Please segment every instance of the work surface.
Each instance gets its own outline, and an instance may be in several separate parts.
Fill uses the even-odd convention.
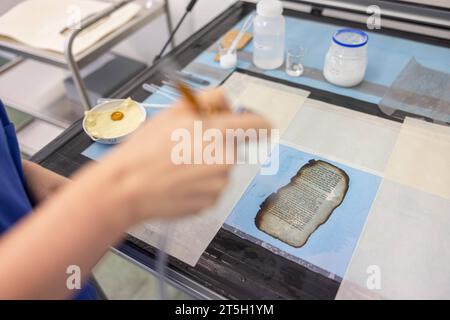
[[[182,282],[192,287],[199,297],[218,297],[204,288],[210,289],[221,296],[229,298],[311,298],[334,299],[344,276],[353,248],[347,254],[346,261],[329,265],[329,259],[319,260],[313,252],[297,256],[281,245],[275,248],[288,253],[284,255],[275,253],[274,247],[262,245],[247,228],[243,233],[245,223],[239,220],[241,216],[233,212],[226,224],[217,234],[196,265],[192,267],[176,259],[171,259],[172,277],[175,282]],[[364,27],[342,21],[313,17],[288,10],[287,15],[288,44],[300,39],[310,51],[305,60],[306,74],[299,78],[288,78],[282,70],[262,72],[254,68],[250,62],[251,46],[247,46],[239,57],[239,70],[241,74],[284,84],[308,91],[312,102],[301,110],[305,116],[319,116],[324,109],[323,102],[352,109],[365,116],[371,115],[389,123],[385,132],[394,132],[406,113],[396,112],[391,118],[382,113],[377,105],[400,73],[414,57],[422,66],[442,70],[450,70],[449,49],[430,39],[422,39],[426,44],[405,39],[409,35],[388,31],[369,35],[373,49],[369,53],[370,62],[365,81],[358,88],[342,89],[326,83],[321,75],[324,54],[335,29],[341,26]],[[254,9],[252,5],[237,3],[216,20],[174,50],[170,55],[188,72],[199,75],[209,80],[213,86],[229,79],[231,71],[221,70],[213,60],[213,44],[228,30],[239,23]],[[50,169],[67,176],[71,174],[92,159],[98,159],[108,148],[91,142],[82,131],[79,121],[33,159]],[[365,162],[355,168],[343,166],[344,161],[332,162],[349,174],[354,188],[360,183],[360,188],[365,188],[368,199],[366,205],[360,200],[361,210],[366,214],[380,182],[376,175],[385,169],[384,160]],[[156,94],[149,96],[139,88],[143,82],[157,83],[161,80],[158,71],[165,64],[164,59],[126,89],[117,93],[118,98],[130,95],[135,99],[153,103],[168,103],[164,96]],[[154,265],[154,248],[130,235],[118,250],[151,269]],[[302,152],[290,146],[282,147],[281,154],[293,159],[294,166],[286,168],[285,173],[295,169],[312,157],[321,160],[317,155],[330,155],[325,147],[313,156],[308,153],[310,146],[301,140]],[[247,193],[233,210],[251,211],[252,195]],[[287,135],[293,137],[301,136],[301,132],[287,131]],[[271,188],[257,191],[263,195],[272,192]],[[363,224],[366,218],[363,214],[359,223]],[[347,199],[352,199],[352,193],[347,193]],[[315,30],[315,36],[310,36],[311,30]],[[345,206],[340,209],[349,213]],[[420,114],[426,117],[434,114]],[[363,123],[371,122],[362,118]],[[339,154],[333,157],[339,160]],[[334,160],[327,156],[325,160]],[[424,110],[416,110],[419,114]],[[357,241],[359,230],[355,236]],[[321,232],[326,233],[326,227]]]

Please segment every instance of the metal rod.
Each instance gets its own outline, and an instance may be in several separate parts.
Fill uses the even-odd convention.
[[[17,57],[12,60],[8,62],[2,66],[0,68],[0,74],[19,64],[26,60],[22,57]]]
[[[173,24],[172,20],[170,7],[169,2],[169,0],[164,0],[164,9],[166,13],[166,22],[169,36],[172,32],[173,28]],[[170,44],[171,42],[171,49],[175,48],[175,42],[174,38],[172,38]]]
[[[72,74],[73,79],[79,95],[83,106],[86,110],[90,110],[92,107],[87,92],[86,86],[83,80],[77,63],[73,53],[73,45],[76,38],[81,32],[94,24],[104,18],[110,15],[115,11],[119,9],[133,0],[124,0],[115,4],[111,7],[87,20],[79,29],[73,29],[69,36],[67,38],[65,44],[65,49],[64,54],[66,58],[68,66]]]

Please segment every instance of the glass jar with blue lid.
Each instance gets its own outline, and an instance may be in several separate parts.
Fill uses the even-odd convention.
[[[368,36],[365,32],[355,29],[344,28],[346,29],[339,29],[333,36],[331,44],[325,58],[324,69],[323,74],[327,81],[336,85],[346,87],[350,87],[358,85],[364,78],[367,65],[367,59]]]

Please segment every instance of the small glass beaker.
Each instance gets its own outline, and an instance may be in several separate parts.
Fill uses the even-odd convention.
[[[298,77],[302,75],[304,71],[303,61],[305,54],[305,48],[304,48],[300,46],[291,46],[293,47],[288,47],[286,55],[286,67],[285,71],[289,76]]]

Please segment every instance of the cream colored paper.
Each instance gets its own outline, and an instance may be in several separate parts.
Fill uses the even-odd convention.
[[[280,130],[280,135],[283,134],[305,101],[310,92],[270,81],[250,76],[236,71],[225,83],[223,87],[228,95],[230,102],[235,106],[242,106],[247,109],[260,114],[267,118],[272,123],[273,127]]]
[[[450,199],[450,127],[435,124],[410,118],[407,118],[404,123],[395,148],[392,154],[386,173],[386,177],[397,182],[411,186],[426,192],[429,192]]]
[[[85,0],[28,0],[20,3],[0,18],[0,36],[9,38],[33,47],[57,52],[64,53],[64,46],[66,38],[69,33],[61,34],[61,31],[75,22],[75,17],[82,19],[91,15],[102,11],[109,7],[111,3],[101,1]],[[111,15],[90,28],[79,35],[74,43],[73,52],[77,54],[85,50],[107,35],[126,23],[134,17],[142,7],[135,3],[130,3],[115,12]]]
[[[399,134],[401,124],[399,123],[344,108],[312,99],[307,99],[282,138],[282,142],[305,151],[381,176],[384,171]]]
[[[259,166],[255,165],[243,165],[235,167],[232,173],[230,184],[218,202],[216,206],[193,216],[174,221],[173,226],[173,230],[169,237],[167,253],[172,256],[194,267],[201,256],[222,226],[234,206],[240,198],[250,182],[259,170]],[[161,233],[166,230],[162,224],[158,222],[152,222],[140,225],[129,231],[131,235],[159,249]]]
[[[450,201],[446,199],[394,182],[384,179],[367,220],[365,228],[351,261],[337,295],[337,299],[450,299]]]

